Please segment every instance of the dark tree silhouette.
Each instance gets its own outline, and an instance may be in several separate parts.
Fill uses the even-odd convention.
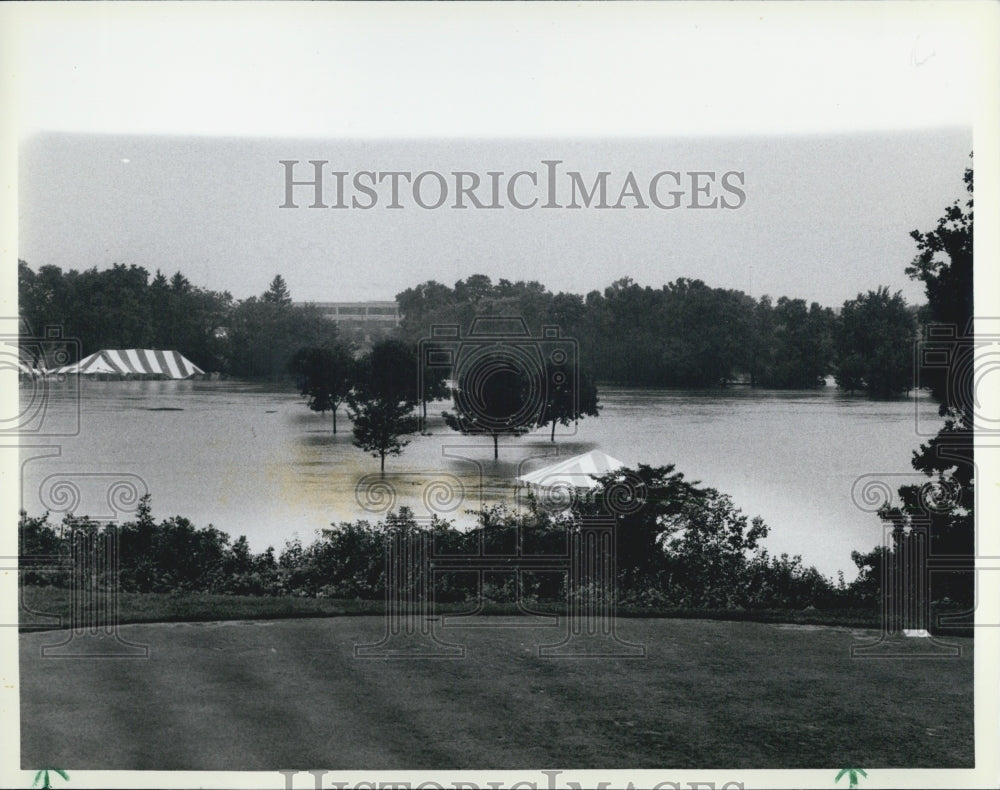
[[[337,434],[337,410],[347,397],[354,383],[355,363],[350,351],[342,345],[330,347],[309,347],[300,349],[293,357],[290,366],[301,394],[307,398],[309,409],[323,413],[328,410],[332,411],[333,433]]]
[[[417,431],[418,421],[412,412],[414,406],[413,402],[379,398],[374,399],[352,402],[350,415],[353,422],[354,445],[380,459],[380,471],[384,473],[386,455],[398,456],[409,442],[400,437]]]
[[[549,363],[546,372],[546,383],[544,407],[539,422],[540,426],[551,425],[550,441],[555,442],[555,432],[557,423],[566,426],[586,416],[599,416],[598,391],[593,379],[588,372],[578,369],[571,363],[560,365]]]
[[[269,288],[262,296],[262,301],[283,306],[290,306],[292,303],[291,295],[283,277],[278,273],[270,283]]]
[[[398,456],[409,442],[400,437],[418,431],[418,419],[412,413],[418,402],[417,371],[417,359],[415,350],[410,344],[396,339],[386,339],[375,344],[371,351],[357,363],[354,387],[348,397],[353,428],[354,445],[380,459],[380,468],[383,473],[386,455]]]
[[[369,353],[358,361],[356,376],[357,387],[362,391],[365,398],[380,398],[388,400],[405,401],[415,404],[419,400],[418,383],[417,355],[414,347],[409,343],[398,339],[388,338],[376,342]]]
[[[924,486],[906,486],[899,488],[901,507],[884,508],[880,516],[893,527],[897,549],[903,543],[910,528],[922,524],[929,528],[929,554],[938,556],[947,555],[968,562],[968,569],[932,574],[931,596],[938,601],[946,598],[972,608],[975,590],[972,563],[975,552],[975,493],[973,433],[977,403],[974,357],[973,312],[973,171],[967,168],[963,177],[969,197],[963,206],[959,200],[948,207],[932,232],[911,232],[920,253],[906,271],[914,279],[924,282],[934,334],[920,345],[919,384],[929,387],[945,423],[936,435],[914,452],[913,467],[930,478],[936,501],[930,508]]]
[[[541,382],[531,380],[530,374],[499,349],[493,354],[481,354],[470,363],[459,368],[453,394],[454,412],[443,412],[442,416],[451,429],[469,435],[487,435],[493,438],[494,459],[498,459],[498,440],[501,435],[517,436],[529,432],[541,416],[543,407]]]
[[[899,292],[890,295],[887,287],[881,287],[844,303],[836,332],[838,368],[836,378],[838,385],[847,390],[865,389],[870,396],[883,398],[901,395],[911,389],[913,380],[913,345],[915,337],[914,317]]]

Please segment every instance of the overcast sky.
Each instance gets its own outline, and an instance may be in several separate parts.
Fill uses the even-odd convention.
[[[992,130],[982,116],[996,71],[983,6],[972,4],[755,5],[670,3],[612,5],[318,4],[17,5],[4,8],[3,59],[14,79],[5,83],[6,153],[19,159],[17,243],[7,245],[4,276],[12,277],[14,250],[31,264],[84,268],[120,262],[186,274],[194,283],[242,298],[261,292],[280,271],[298,300],[389,298],[427,278],[449,283],[479,271],[497,279],[537,279],[554,291],[589,292],[624,276],[656,287],[683,275],[752,293],[796,296],[833,306],[883,284],[918,302],[921,289],[902,274],[915,253],[909,230],[930,228],[947,204],[961,195],[961,176],[977,138]],[[591,180],[603,169],[617,185],[632,170],[642,185],[660,170],[743,171],[747,202],[738,210],[422,210],[283,210],[283,172],[278,159],[326,159],[337,170],[538,171],[552,157]],[[983,144],[976,165],[990,172],[996,157]]]
[[[282,273],[297,300],[391,299],[403,289],[430,278],[449,284],[479,271],[497,279],[537,279],[554,291],[589,292],[624,276],[656,287],[682,276],[754,294],[787,295],[834,306],[864,290],[886,285],[913,301],[922,299],[922,290],[902,272],[916,252],[908,231],[932,227],[946,205],[962,194],[961,176],[973,143],[969,128],[913,132],[692,139],[672,136],[648,140],[451,141],[447,142],[238,139],[39,135],[22,146],[19,254],[36,268],[45,264],[80,269],[123,262],[170,274],[179,269],[195,283],[243,298],[265,290],[273,274]],[[370,210],[309,209],[314,189],[296,188],[297,209],[284,209],[285,173],[279,159],[301,160],[294,177],[312,179],[311,159],[330,160],[324,170],[425,171],[476,173],[530,171],[546,175],[542,160],[560,159],[562,205],[570,202],[564,171],[579,171],[587,185],[606,170],[612,205],[628,172],[634,172],[642,194],[656,172],[714,172],[717,187],[699,203],[725,198],[731,206],[742,200],[717,186],[724,172],[741,171],[745,203],[737,209],[692,209],[690,184],[678,209],[659,209],[648,200],[625,199],[626,209],[454,209],[452,199],[437,211],[420,208],[402,182],[401,211],[384,208],[390,199],[388,181],[380,189],[380,203]],[[326,203],[337,202],[333,177],[326,175]],[[421,186],[427,204],[436,201],[437,183]],[[664,204],[674,186],[669,177],[659,189]],[[484,185],[479,192],[488,205],[491,191]],[[522,178],[524,196],[533,191]]]
[[[16,4],[3,9],[4,100],[12,110],[4,130],[5,153],[19,158],[17,243],[6,245],[5,278],[13,275],[13,250],[32,264],[82,268],[120,262],[185,274],[196,284],[244,297],[263,291],[274,273],[283,273],[296,300],[391,298],[404,288],[432,277],[449,284],[472,273],[541,281],[551,289],[585,293],[626,275],[654,287],[684,275],[759,295],[791,295],[834,305],[881,284],[919,301],[921,289],[902,274],[915,253],[908,231],[929,228],[961,190],[961,174],[978,136],[977,168],[995,173],[994,108],[996,67],[986,5],[962,4],[761,5],[757,4],[564,5],[198,4]],[[283,211],[283,172],[278,159],[329,159],[333,170],[539,171],[545,157],[592,178],[605,169],[615,185],[631,170],[642,183],[661,170],[743,171],[747,202],[738,210],[436,210]]]
[[[920,301],[921,289],[902,274],[915,253],[909,230],[930,228],[947,204],[962,194],[961,174],[977,141],[977,190],[996,169],[996,7],[979,4],[652,4],[15,4],[1,8],[5,153],[18,167],[16,221],[5,223],[4,278],[10,289],[15,258],[74,269],[128,262],[170,273],[180,269],[196,284],[245,297],[263,291],[274,274],[283,273],[296,300],[387,298],[426,278],[450,283],[474,273],[541,281],[551,289],[585,293],[625,276],[656,287],[683,275],[758,295],[790,295],[833,305],[882,284]],[[331,170],[540,171],[542,159],[554,158],[591,180],[603,170],[615,186],[632,170],[643,187],[660,170],[742,171],[747,202],[736,210],[422,210],[283,210],[283,172],[278,159],[329,159]]]

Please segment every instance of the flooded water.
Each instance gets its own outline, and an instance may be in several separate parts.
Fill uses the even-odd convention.
[[[727,492],[748,515],[761,515],[772,530],[765,544],[774,553],[801,554],[805,562],[832,576],[839,569],[854,578],[851,549],[868,550],[882,539],[881,522],[851,500],[856,479],[867,474],[889,474],[893,488],[913,476],[909,461],[920,440],[915,431],[915,414],[925,425],[936,422],[936,405],[923,394],[914,401],[875,402],[838,393],[832,386],[818,391],[777,392],[735,388],[725,391],[601,389],[601,417],[582,420],[576,428],[560,429],[553,445],[546,430],[501,442],[499,461],[494,461],[490,438],[464,437],[449,430],[439,416],[446,403],[432,405],[428,436],[414,435],[401,456],[387,458],[385,480],[380,480],[378,460],[354,447],[345,409],[338,414],[338,435],[331,434],[331,416],[312,413],[294,390],[231,382],[82,382],[50,383],[43,399],[32,400],[40,429],[24,438],[22,452],[22,506],[33,515],[49,509],[57,521],[66,509],[97,518],[127,518],[134,510],[136,494],[149,491],[156,518],[180,514],[202,527],[210,523],[234,537],[244,534],[257,552],[297,536],[307,543],[329,523],[365,517],[374,520],[389,506],[409,505],[419,517],[435,512],[467,523],[465,509],[500,500],[516,503],[515,476],[596,447],[627,464],[674,465],[688,477]]]

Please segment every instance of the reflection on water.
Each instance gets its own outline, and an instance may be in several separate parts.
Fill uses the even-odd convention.
[[[319,527],[361,517],[376,520],[386,507],[408,506],[421,518],[437,513],[464,524],[471,521],[465,510],[496,502],[516,503],[524,491],[513,486],[515,477],[563,458],[597,448],[629,464],[674,465],[688,477],[727,492],[750,515],[761,514],[772,529],[766,544],[772,552],[796,553],[828,575],[842,568],[849,580],[854,574],[849,551],[870,548],[882,538],[879,520],[851,503],[851,485],[863,473],[913,474],[908,461],[920,441],[914,431],[915,409],[913,401],[875,401],[842,395],[833,390],[781,392],[735,388],[725,391],[602,389],[602,415],[559,430],[553,445],[546,430],[501,442],[499,461],[492,458],[492,440],[461,436],[449,430],[439,415],[446,403],[431,406],[427,436],[414,435],[400,457],[387,458],[385,479],[378,478],[378,460],[353,447],[346,410],[338,414],[338,435],[331,434],[331,416],[311,413],[294,391],[230,382],[86,382],[80,382],[80,432],[70,437],[31,436],[32,445],[60,445],[60,456],[31,459],[33,451],[23,450],[22,502],[29,513],[60,510],[42,484],[58,479],[81,481],[76,514],[106,514],[110,505],[99,487],[115,474],[137,476],[150,490],[157,518],[180,514],[200,525],[211,523],[234,536],[245,534],[255,550],[281,545],[296,534],[308,542]],[[45,420],[62,421],[76,408],[77,390],[69,385],[50,385]],[[921,420],[936,420],[936,405],[923,395],[917,402]]]

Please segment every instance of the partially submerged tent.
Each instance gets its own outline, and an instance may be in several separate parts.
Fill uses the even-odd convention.
[[[593,477],[603,475],[624,468],[624,463],[598,450],[593,450],[587,453],[569,458],[517,478],[519,483],[539,489],[592,489],[597,484]]]
[[[47,372],[59,375],[104,375],[126,377],[152,377],[174,379],[185,379],[195,375],[203,375],[204,371],[192,363],[177,351],[169,350],[128,349],[126,350],[103,350],[90,355],[76,363]]]
[[[20,379],[29,378],[36,378],[43,375],[45,371],[44,370],[32,367],[22,360],[19,359],[17,364],[18,368],[18,374]]]

